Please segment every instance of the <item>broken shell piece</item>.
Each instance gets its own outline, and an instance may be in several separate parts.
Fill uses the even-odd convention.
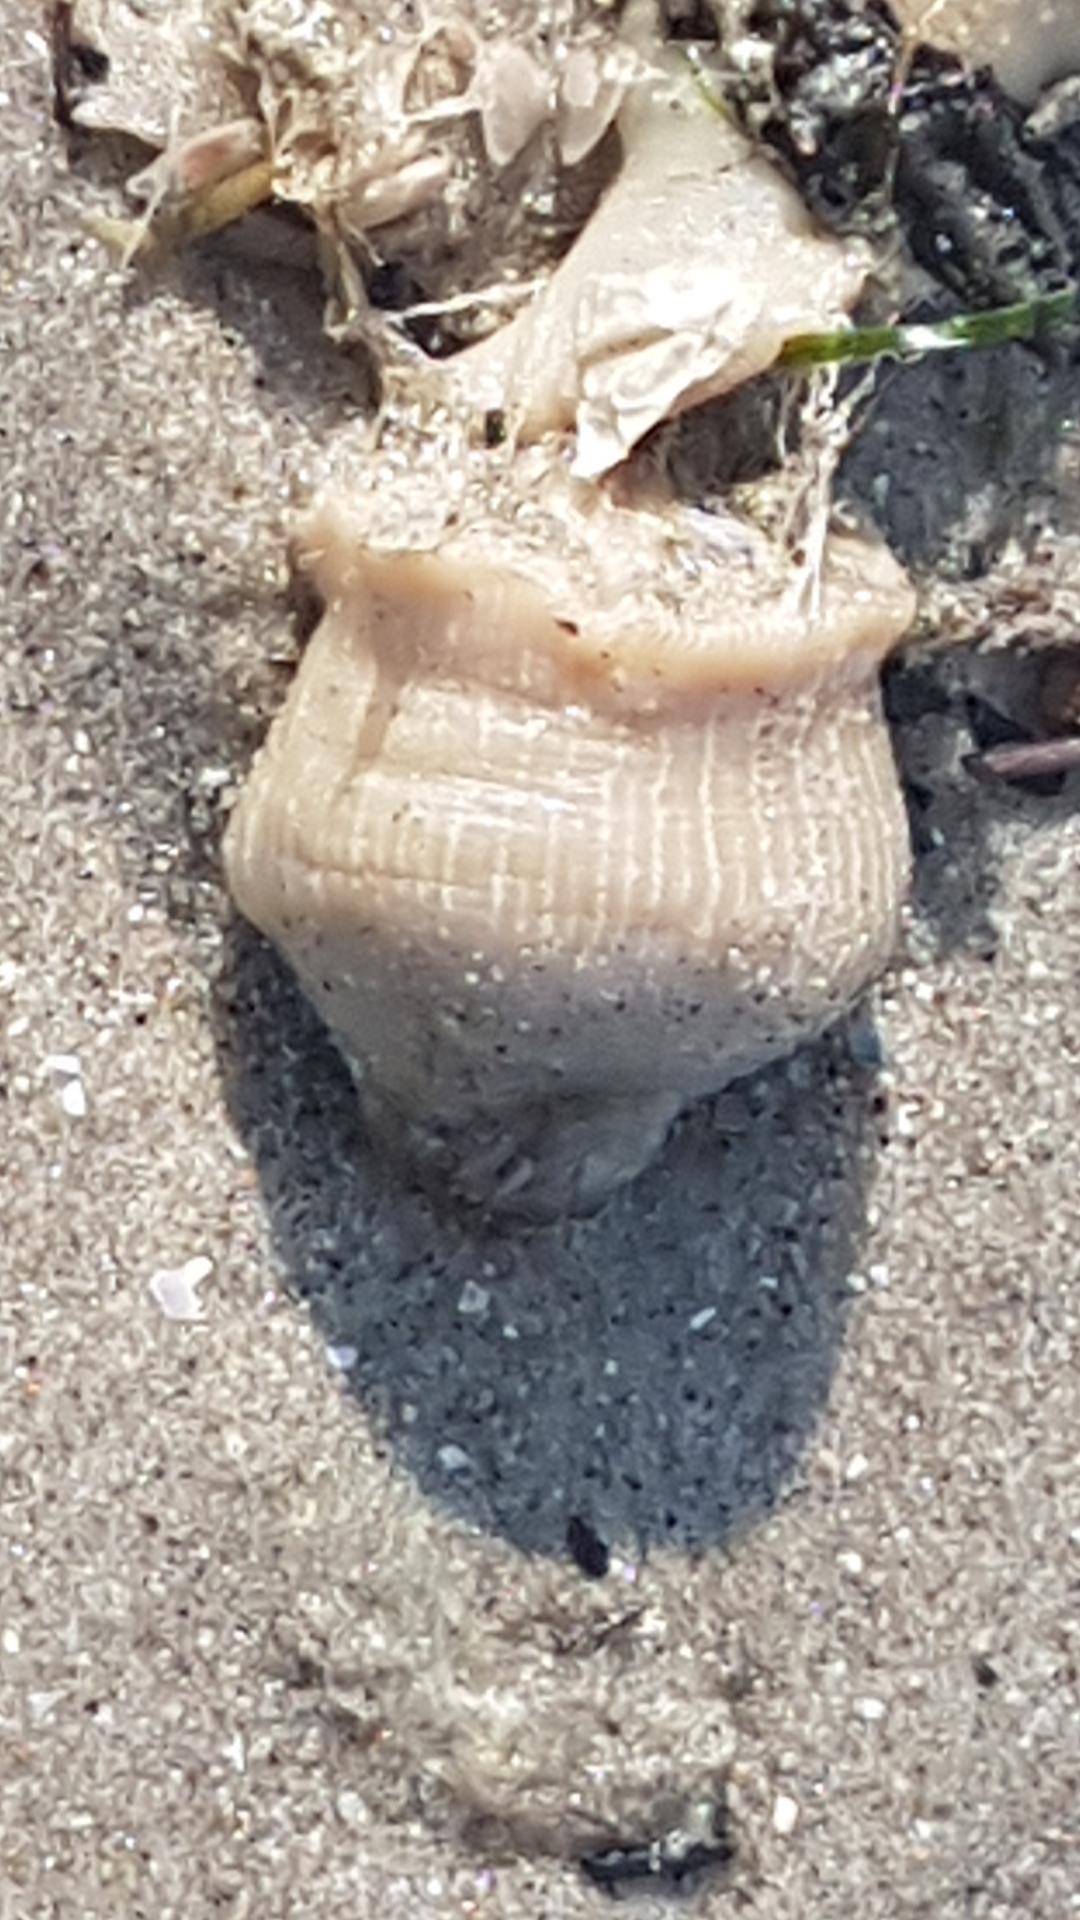
[[[740,526],[711,546],[683,513],[630,511],[585,488],[559,516],[474,521],[428,552],[376,550],[361,518],[331,503],[308,519],[300,544],[326,611],[231,822],[224,857],[236,904],[288,957],[352,1064],[371,1130],[446,1191],[490,1209],[543,1220],[593,1209],[650,1159],[681,1108],[815,1034],[845,1009],[888,958],[908,873],[907,827],[878,693],[878,664],[912,617],[912,594],[885,550],[848,538],[831,540],[816,605],[760,534]]]
[[[1044,87],[1080,70],[1080,5],[1077,0],[891,0],[892,8],[902,25],[922,40],[960,56],[970,66],[992,66],[1003,87],[1021,101],[1031,105]]]
[[[476,414],[499,407],[522,442],[577,425],[576,474],[596,477],[616,465],[657,422],[727,391],[771,365],[790,336],[837,326],[857,299],[869,265],[865,249],[821,232],[791,186],[700,91],[700,82],[681,57],[666,51],[651,72],[630,88],[617,119],[625,150],[622,169],[587,226],[538,299],[502,330],[456,357],[446,373],[453,394]]]

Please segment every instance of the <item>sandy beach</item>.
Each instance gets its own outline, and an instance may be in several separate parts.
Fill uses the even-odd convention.
[[[1080,847],[1077,776],[1050,792],[1004,787],[971,772],[973,699],[1023,711],[1036,671],[1026,657],[924,659],[895,673],[889,695],[916,828],[917,888],[895,967],[839,1032],[692,1115],[657,1164],[594,1220],[515,1237],[447,1222],[381,1167],[361,1132],[346,1071],[280,963],[228,906],[217,851],[230,802],[286,686],[294,650],[283,560],[290,510],[318,478],[326,438],[357,403],[357,369],[322,340],[310,284],[211,248],[149,279],[125,276],[80,223],[83,209],[114,203],[112,159],[53,124],[45,40],[30,9],[0,4],[0,566],[4,722],[0,742],[0,1273],[0,1917],[578,1920],[608,1909],[577,1861],[603,1831],[632,1840],[665,1794],[726,1803],[734,1859],[691,1894],[692,1911],[792,1920],[1060,1920],[1080,1910],[1080,1146],[1078,1142]],[[1050,538],[1020,580],[1031,601],[1067,547]],[[651,1882],[631,1910],[671,1910]]]

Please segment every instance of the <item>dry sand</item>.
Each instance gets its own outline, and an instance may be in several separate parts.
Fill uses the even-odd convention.
[[[726,1771],[737,1857],[729,1877],[702,1884],[694,1910],[775,1920],[1060,1920],[1080,1910],[1080,1245],[1077,787],[1051,797],[993,790],[965,772],[965,666],[905,675],[900,750],[919,787],[920,879],[906,951],[861,1018],[833,1040],[728,1095],[685,1127],[660,1165],[594,1224],[482,1244],[442,1222],[371,1163],[337,1061],[272,956],[229,915],[216,850],[230,794],[286,681],[281,529],[349,398],[350,370],[319,344],[310,292],[211,255],[133,289],[78,227],[102,158],[82,152],[75,178],[49,114],[44,42],[26,8],[6,0],[0,25],[0,410],[4,723],[0,747],[0,1020],[5,1115],[0,1312],[0,1915],[6,1920],[252,1916],[589,1916],[607,1905],[569,1857],[604,1812],[630,1838],[661,1792],[709,1793]],[[607,1577],[589,1581],[564,1552],[572,1514],[613,1544]],[[200,1318],[170,1319],[157,1276],[194,1261]]]

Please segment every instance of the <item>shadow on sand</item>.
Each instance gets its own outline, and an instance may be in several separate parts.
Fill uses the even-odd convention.
[[[500,1532],[525,1550],[572,1551],[586,1570],[600,1571],[608,1542],[640,1551],[664,1539],[692,1545],[721,1541],[771,1506],[791,1479],[825,1400],[843,1331],[875,1122],[872,1077],[852,1056],[874,1044],[867,1027],[850,1028],[703,1106],[681,1125],[661,1160],[594,1220],[526,1233],[444,1218],[384,1164],[362,1132],[350,1079],[316,1019],[268,946],[238,921],[231,927],[219,1001],[219,1046],[228,1102],[238,1131],[252,1151],[287,1279],[334,1350],[355,1349],[348,1381],[424,1490],[478,1526]]]
[[[874,1029],[858,1014],[802,1053],[704,1103],[680,1124],[661,1159],[595,1219],[532,1232],[445,1217],[382,1158],[363,1130],[350,1077],[283,963],[244,922],[231,920],[216,1000],[218,1053],[230,1115],[254,1159],[287,1283],[347,1368],[347,1379],[402,1463],[434,1500],[529,1551],[573,1554],[585,1571],[602,1571],[609,1544],[639,1552],[663,1540],[699,1547],[729,1541],[789,1491],[826,1399],[844,1332],[877,1148],[889,1120]],[[1045,831],[1080,795],[1075,776],[1055,797],[978,781],[967,764],[987,703],[976,712],[962,662],[953,657],[893,674],[888,691],[916,843],[916,917],[932,943],[993,965],[998,826],[1011,819]],[[991,691],[1002,716],[1029,712],[1038,665],[1020,654],[998,662]]]

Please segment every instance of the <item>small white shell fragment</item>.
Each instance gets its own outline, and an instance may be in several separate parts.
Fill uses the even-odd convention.
[[[326,1345],[326,1356],[331,1367],[340,1372],[349,1372],[356,1364],[359,1357],[359,1351],[354,1345],[346,1344],[331,1344]]]
[[[81,1074],[81,1063],[79,1055],[66,1053],[47,1054],[43,1062],[44,1070],[65,1078],[79,1078]]]
[[[158,1269],[149,1279],[148,1288],[167,1319],[185,1322],[200,1320],[205,1317],[205,1309],[197,1291],[213,1271],[213,1262],[205,1256],[194,1256],[177,1269]]]
[[[335,1810],[340,1820],[347,1826],[357,1827],[369,1824],[371,1819],[370,1808],[362,1796],[354,1791],[347,1789],[340,1792],[335,1798]]]
[[[65,1698],[65,1688],[47,1690],[33,1691],[27,1697],[31,1723],[34,1727],[40,1726],[48,1721],[54,1710]]]
[[[490,1291],[471,1280],[466,1280],[457,1303],[458,1311],[464,1315],[479,1317],[487,1312],[490,1301]]]
[[[78,1120],[86,1117],[88,1106],[85,1088],[80,1078],[70,1078],[62,1086],[59,1093],[60,1106],[68,1118]]]
[[[437,1457],[440,1466],[445,1473],[453,1475],[467,1470],[472,1464],[469,1454],[461,1447],[453,1443],[448,1443],[439,1449]]]
[[[79,1120],[86,1116],[88,1109],[87,1095],[82,1080],[81,1060],[77,1054],[58,1053],[46,1055],[42,1068],[59,1080],[58,1099],[62,1110],[69,1119]]]
[[[776,1796],[773,1809],[772,1822],[774,1831],[782,1837],[789,1837],[794,1831],[799,1819],[800,1811],[798,1802],[788,1794],[781,1793]]]
[[[874,1696],[859,1696],[854,1703],[854,1710],[858,1718],[867,1724],[874,1724],[879,1723],[885,1718],[887,1711],[887,1705],[881,1698]]]

